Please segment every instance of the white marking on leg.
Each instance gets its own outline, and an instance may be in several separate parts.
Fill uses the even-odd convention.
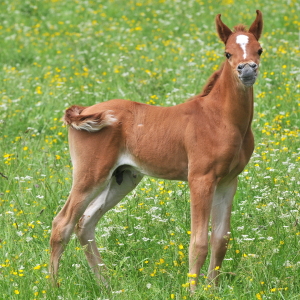
[[[245,60],[247,56],[246,51],[246,45],[248,44],[249,38],[248,36],[244,35],[238,35],[236,39],[236,43],[239,44],[243,51],[244,52],[243,57]]]

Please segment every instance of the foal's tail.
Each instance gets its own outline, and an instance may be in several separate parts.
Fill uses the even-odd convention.
[[[116,122],[116,119],[113,114],[113,110],[108,110],[91,114],[86,115],[82,113],[86,107],[83,107],[74,105],[66,110],[64,115],[63,120],[65,124],[70,126],[77,130],[83,130],[91,132],[96,132],[100,130],[105,127],[109,126]]]

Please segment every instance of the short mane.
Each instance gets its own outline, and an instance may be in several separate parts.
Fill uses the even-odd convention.
[[[245,25],[241,24],[234,26],[234,32],[233,30],[234,33],[239,32],[247,32],[247,29]]]
[[[223,70],[224,64],[225,63],[223,63],[220,68],[211,75],[208,79],[200,94],[194,96],[188,99],[187,101],[190,101],[198,98],[207,96],[211,91],[215,85],[219,78]]]

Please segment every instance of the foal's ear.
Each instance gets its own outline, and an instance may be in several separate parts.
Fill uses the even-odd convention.
[[[218,14],[216,17],[216,25],[218,34],[221,40],[222,40],[225,45],[229,37],[232,33],[232,32],[221,20],[221,14]]]
[[[261,11],[258,10],[256,11],[257,15],[255,21],[254,21],[249,30],[249,33],[251,33],[255,36],[258,41],[260,37],[262,32],[263,26],[263,20]]]

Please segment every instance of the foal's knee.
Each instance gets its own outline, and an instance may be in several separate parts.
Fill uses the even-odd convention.
[[[196,258],[201,257],[205,259],[207,257],[208,253],[208,245],[207,243],[203,243],[200,241],[199,241],[192,243],[190,246],[190,250],[192,250],[192,251],[196,257]]]
[[[226,252],[228,244],[229,238],[228,236],[221,236],[213,235],[211,239],[211,243],[214,250],[217,252],[222,254]]]

